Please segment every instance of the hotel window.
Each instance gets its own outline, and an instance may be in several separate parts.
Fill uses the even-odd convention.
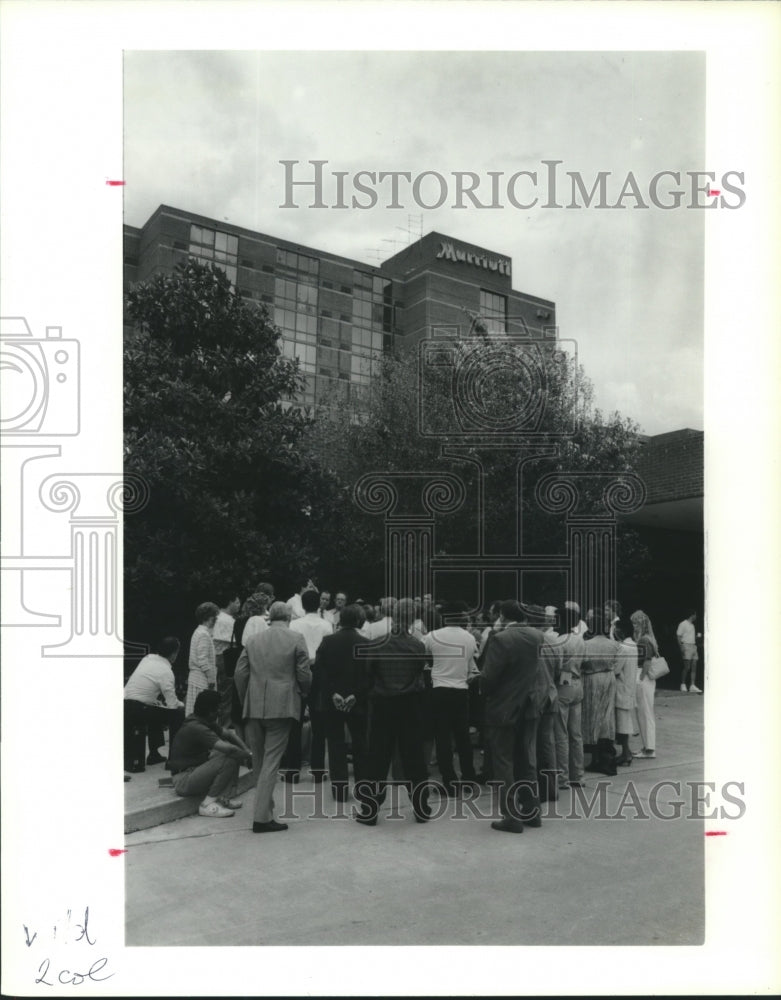
[[[490,334],[505,334],[507,327],[507,309],[505,296],[482,290],[480,294],[480,315],[486,322]]]
[[[209,262],[222,269],[227,275],[235,290],[237,275],[238,237],[227,233],[191,224],[189,251],[190,256],[205,262]]]
[[[284,354],[299,359],[301,370],[306,373],[314,373],[316,369],[316,341],[318,325],[317,307],[318,299],[318,277],[319,263],[317,259],[279,248],[277,252],[274,285],[274,323],[282,330]]]
[[[383,350],[383,334],[390,334],[392,328],[391,323],[392,284],[389,279],[355,270],[353,275],[352,349],[353,353],[353,363],[351,369],[351,377],[353,382],[365,384],[377,367],[375,362]]]

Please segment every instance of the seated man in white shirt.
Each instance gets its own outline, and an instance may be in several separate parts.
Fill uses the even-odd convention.
[[[141,660],[129,678],[124,690],[124,740],[125,772],[138,773],[145,771],[144,761],[145,743],[149,742],[149,754],[146,758],[146,764],[153,765],[166,760],[158,751],[164,742],[163,728],[167,725],[169,729],[169,746],[184,719],[184,704],[178,700],[175,690],[175,680],[172,667],[178,656],[180,643],[177,637],[165,637],[159,644],[156,652],[148,655]]]

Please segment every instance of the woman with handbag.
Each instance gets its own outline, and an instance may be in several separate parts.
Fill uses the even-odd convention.
[[[652,661],[658,657],[658,646],[650,619],[643,611],[637,610],[630,616],[638,651],[638,663],[636,695],[637,714],[642,742],[642,750],[634,753],[635,758],[656,758],[655,749],[656,736],[655,731],[654,700],[656,681],[651,672]]]

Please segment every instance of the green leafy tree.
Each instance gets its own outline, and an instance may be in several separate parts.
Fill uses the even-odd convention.
[[[302,388],[298,363],[282,356],[278,333],[264,309],[246,304],[232,292],[227,276],[219,269],[192,261],[133,288],[127,295],[127,314],[135,329],[124,349],[124,471],[141,476],[149,486],[149,505],[125,519],[125,634],[129,640],[147,641],[158,628],[191,629],[193,608],[202,600],[216,600],[227,590],[247,589],[266,576],[283,589],[301,572],[313,573],[317,560],[316,540],[324,529],[332,495],[338,496],[338,484],[300,444],[312,421],[287,401]]]

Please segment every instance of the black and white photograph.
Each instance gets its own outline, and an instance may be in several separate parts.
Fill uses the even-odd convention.
[[[149,490],[147,506],[125,520],[125,631],[155,652],[135,664],[125,689],[128,944],[702,944],[704,937],[703,716],[706,664],[703,532],[703,290],[705,210],[738,211],[745,197],[740,169],[713,176],[704,160],[705,61],[702,53],[342,52],[206,52],[124,53],[125,472]],[[263,899],[241,931],[226,925],[223,938],[193,884],[191,918],[182,924],[178,862],[197,869],[213,851],[216,832],[225,869],[244,872],[259,848],[265,861],[234,895]],[[541,895],[525,920],[507,921],[503,908],[529,881],[528,864]],[[642,901],[650,923],[613,919],[622,898]],[[284,860],[293,849],[304,892],[295,892]],[[591,858],[576,880],[567,859]],[[384,897],[382,922],[372,918],[377,892]],[[269,701],[269,684],[291,689]],[[721,803],[736,819],[745,805]]]
[[[770,156],[773,42],[757,43],[777,21],[767,4],[719,4],[707,25],[697,4],[595,4],[588,28],[576,4],[370,4],[287,4],[212,5],[175,4],[122,5],[124,25],[101,5],[71,4],[74,43],[63,84],[3,104],[12,138],[26,137],[36,155],[2,160],[9,235],[25,231],[7,193],[11,184],[26,196],[27,225],[61,262],[38,302],[20,255],[3,252],[2,375],[5,866],[18,855],[36,876],[5,892],[3,952],[13,959],[2,990],[33,996],[82,986],[93,995],[154,995],[217,995],[773,993],[779,978],[771,953],[778,904],[759,895],[779,872],[771,852],[775,675],[763,677],[745,639],[773,615],[773,483],[774,245],[760,202],[778,156]],[[10,3],[7,79],[31,80],[19,53],[58,60],[56,4]],[[44,174],[36,110],[51,124],[56,154]],[[566,968],[554,983],[541,972],[559,953]]]

